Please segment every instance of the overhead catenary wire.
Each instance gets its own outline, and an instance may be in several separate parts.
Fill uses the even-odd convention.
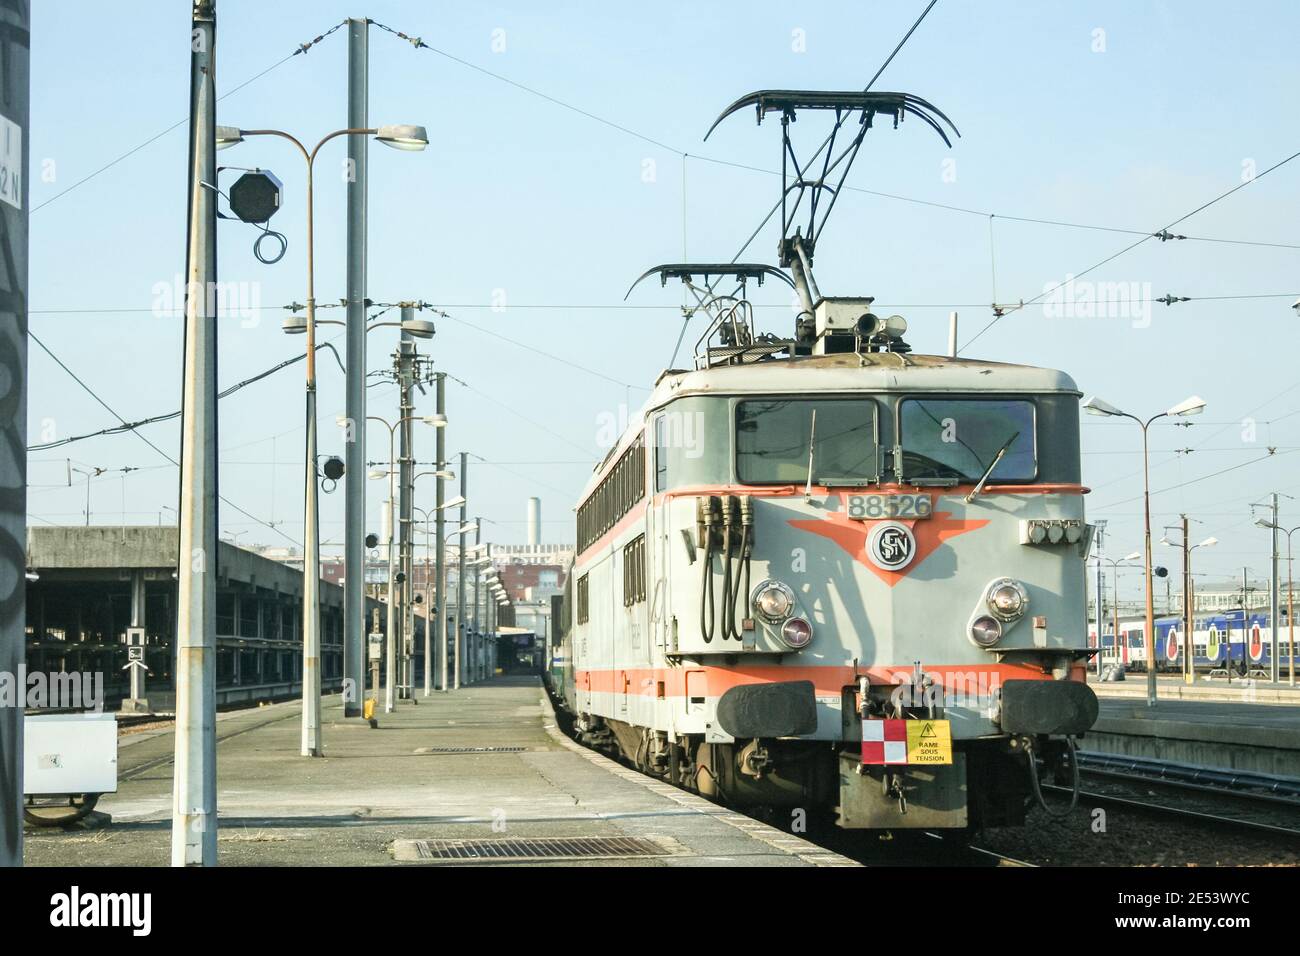
[[[37,335],[29,329],[28,336],[88,394],[124,426],[129,424],[91,388],[45,345]],[[219,495],[220,500],[241,514],[281,535],[292,543],[301,546],[301,542],[297,541],[270,523],[250,513],[223,495]],[[134,435],[174,466],[179,467],[179,462],[136,429],[130,429],[130,433]]]
[[[1076,280],[1117,259],[1153,238],[1156,238],[1200,212],[1233,195],[1240,190],[1289,163],[1300,156],[1300,150],[1284,158],[1251,178],[1240,183],[1200,205],[1166,225],[1156,232],[1146,235],[1109,256],[1078,273],[1072,274],[1070,279],[1056,284],[1029,299],[1024,300],[1025,305],[1035,303],[1062,288],[1070,281]],[[1003,316],[995,312],[993,318],[971,338],[957,350],[959,354],[976,341],[997,323]]]
[[[464,380],[447,372],[442,372],[448,379],[458,384],[482,398],[506,410],[516,417],[564,442],[572,447],[587,453],[589,450],[556,431],[524,414],[515,408],[476,388]]]
[[[190,119],[186,116],[106,163],[54,195],[31,208],[32,214],[53,203],[110,169],[139,152],[169,133],[187,124]],[[240,83],[216,98],[217,103],[236,93],[275,70],[296,56],[304,53],[343,26],[348,21],[344,20],[307,43],[301,44],[291,53]]]
[[[621,302],[598,303],[590,302],[556,302],[552,303],[511,303],[508,309],[570,311],[581,310],[604,311],[679,311],[683,306],[675,304],[640,304]],[[1203,296],[1197,295],[1180,297],[1180,301],[1196,302],[1207,301],[1240,301],[1258,299],[1300,297],[1300,291],[1262,293],[1258,292]],[[975,301],[975,297],[966,297],[971,301],[925,302],[898,302],[881,299],[879,304],[893,308],[935,309],[970,308],[988,307],[988,301]],[[153,313],[150,308],[102,308],[90,307],[41,310],[29,310],[29,314],[98,314]],[[442,309],[481,310],[501,311],[501,305],[490,302],[467,302],[442,305]],[[523,348],[550,357],[554,356],[528,344],[491,330],[490,334]],[[790,310],[790,303],[751,303],[751,308]],[[1096,306],[1131,304],[1132,300],[1116,299],[1093,299]],[[286,306],[257,306],[259,310],[282,309]],[[623,381],[613,380],[616,385],[627,386]],[[454,321],[466,322],[454,316],[447,316]],[[595,370],[583,367],[584,371],[590,372]]]
[[[80,435],[72,436],[27,446],[27,452],[48,450],[93,438],[136,431],[138,428],[179,418],[182,412],[178,410],[131,422],[122,421],[119,425]],[[295,356],[219,392],[218,398],[224,398],[281,370],[305,359],[305,353]],[[32,338],[62,367],[71,375],[70,370],[32,333]],[[332,352],[342,368],[342,362],[334,346],[328,342],[323,342],[317,345],[317,351],[327,348]]]
[[[417,49],[426,49],[456,64],[606,127],[679,156],[684,162],[688,159],[779,177],[779,171],[684,150],[659,138],[614,121],[522,82],[491,70],[374,20],[369,20],[373,25],[408,42]],[[1007,221],[1067,228],[1125,233],[1151,238],[1159,235],[1145,230],[1067,221],[1058,218],[1017,215],[970,208],[846,184],[844,190],[961,213],[1002,219]],[[1300,244],[1202,236],[1170,236],[1180,240],[1226,243],[1287,249],[1300,249]],[[878,70],[867,90],[896,56],[938,0],[932,0]],[[779,207],[779,203],[742,247],[741,253],[749,246]]]

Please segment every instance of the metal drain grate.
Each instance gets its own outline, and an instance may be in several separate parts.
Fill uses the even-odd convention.
[[[482,754],[515,753],[527,752],[531,748],[520,746],[490,746],[486,747],[436,747],[420,748],[414,751],[417,754]]]
[[[596,858],[628,858],[671,855],[671,849],[652,839],[625,837],[577,837],[573,838],[499,838],[431,840],[399,840],[393,845],[396,860],[522,860]]]

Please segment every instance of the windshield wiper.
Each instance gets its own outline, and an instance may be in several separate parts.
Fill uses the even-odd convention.
[[[805,501],[811,500],[813,477],[815,443],[816,413],[816,408],[814,407],[811,413],[810,434],[808,468],[804,495]]]
[[[998,464],[1018,438],[1021,432],[1016,431],[1000,448],[973,489],[964,499],[966,503],[970,503],[981,491]]]

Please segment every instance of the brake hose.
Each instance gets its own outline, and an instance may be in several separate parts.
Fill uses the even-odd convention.
[[[704,510],[705,518],[703,525],[704,548],[702,566],[701,601],[700,623],[702,640],[706,643],[711,643],[714,635],[715,621],[715,609],[713,589],[712,559],[713,529],[713,511],[706,505]]]
[[[1072,737],[1065,738],[1069,753],[1072,772],[1071,800],[1068,807],[1062,812],[1053,811],[1046,803],[1042,793],[1032,738],[1027,740],[1027,752],[1031,785],[1035,798],[1040,806],[1048,816],[1057,819],[1063,819],[1073,812],[1077,804],[1081,787],[1076,745]]]
[[[742,639],[744,611],[743,603],[749,593],[750,566],[747,554],[750,529],[748,523],[742,523],[741,537],[733,593],[728,597],[726,614],[729,621],[730,635],[738,640]],[[743,565],[744,581],[742,591],[741,571]]]
[[[731,557],[732,547],[733,499],[726,495],[723,499],[723,537],[721,553],[724,568],[723,573],[723,597],[722,608],[723,640],[736,636],[733,631],[732,610],[732,561]]]

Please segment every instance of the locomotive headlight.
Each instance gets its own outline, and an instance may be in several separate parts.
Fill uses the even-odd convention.
[[[794,649],[801,649],[807,646],[811,640],[812,634],[811,624],[805,619],[796,617],[789,620],[782,627],[781,635],[786,644]]]
[[[759,584],[752,594],[752,604],[756,612],[768,623],[778,624],[784,622],[793,612],[795,605],[794,591],[787,585],[778,581],[768,580]]]
[[[982,616],[977,618],[971,623],[970,636],[973,642],[983,648],[990,648],[999,641],[1002,635],[1002,626],[1000,622],[991,616]]]
[[[1024,587],[1018,582],[1008,577],[996,581],[989,587],[986,597],[986,604],[994,616],[1002,621],[1011,621],[1023,615],[1028,603],[1028,596]]]

